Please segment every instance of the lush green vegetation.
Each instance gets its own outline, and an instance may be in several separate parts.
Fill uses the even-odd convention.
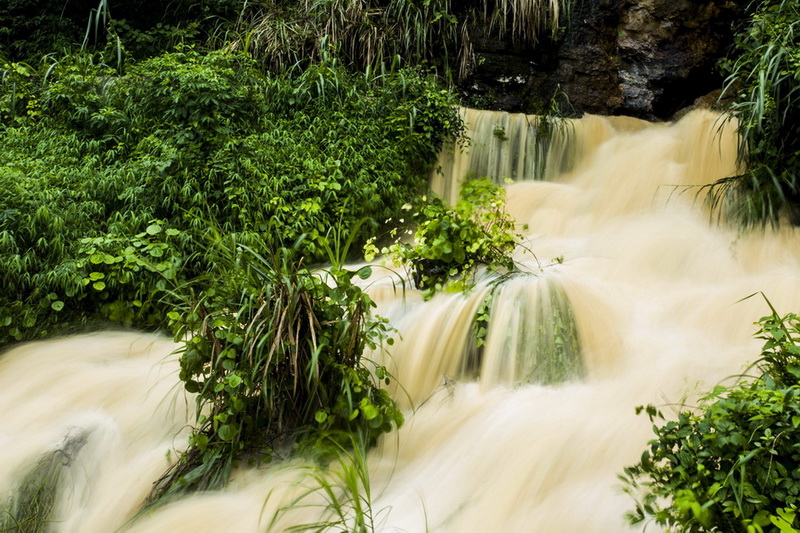
[[[797,2],[788,0],[760,0],[749,5],[750,16],[745,26],[737,35],[732,58],[722,64],[727,73],[726,94],[736,97],[731,111],[737,120],[740,143],[739,159],[743,174],[719,181],[711,190],[714,204],[726,206],[732,218],[747,226],[768,222],[776,223],[781,216],[788,216],[796,223],[800,222],[800,99],[800,8]]]
[[[372,0],[353,2],[338,0],[258,0],[250,3],[242,12],[238,22],[239,37],[233,41],[233,46],[247,50],[260,58],[274,70],[319,56],[325,49],[331,49],[348,61],[363,68],[373,68],[399,57],[413,64],[428,64],[436,67],[443,76],[464,78],[475,65],[476,60],[467,26],[484,29],[486,33],[509,34],[513,39],[531,43],[543,38],[554,38],[569,16],[572,0],[545,2],[529,0],[471,0],[464,2],[449,0]]]
[[[398,235],[398,228],[391,231],[396,242],[380,250],[396,265],[405,267],[410,274],[415,284],[428,297],[446,288],[462,289],[469,286],[478,266],[483,265],[494,270],[503,269],[510,272],[515,269],[512,255],[522,237],[515,233],[515,222],[505,211],[505,190],[485,178],[466,181],[460,192],[460,198],[453,207],[447,206],[438,198],[425,196],[417,207],[407,203],[403,207],[407,214],[399,222],[415,227],[413,243],[405,242],[402,234]],[[367,260],[371,261],[379,251],[372,239],[365,248]]]
[[[198,249],[197,239],[210,225],[247,243],[257,234],[271,250],[297,242],[307,262],[327,260],[325,245],[332,228],[341,228],[344,241],[352,229],[360,239],[380,221],[400,215],[403,202],[425,191],[425,173],[444,139],[459,133],[460,123],[452,96],[423,71],[404,69],[376,76],[349,73],[333,59],[278,76],[265,75],[243,54],[224,51],[201,53],[185,47],[130,66],[123,75],[89,55],[69,56],[47,67],[45,76],[21,64],[10,64],[2,87],[4,149],[0,155],[0,182],[5,194],[0,201],[0,264],[6,274],[0,284],[0,343],[47,335],[57,326],[106,319],[149,329],[163,324],[166,311],[160,291],[208,270],[209,261]]]
[[[800,498],[800,352],[800,317],[792,313],[782,317],[772,308],[772,314],[760,319],[758,336],[765,341],[757,367],[758,377],[744,378],[732,386],[718,386],[702,400],[699,409],[679,412],[678,418],[654,427],[656,436],[637,464],[624,470],[625,489],[637,499],[636,507],[629,517],[633,523],[649,520],[676,531],[699,532],[705,531],[756,532],[795,532],[800,525],[796,515]],[[654,406],[645,409],[652,420],[665,418]]]
[[[82,45],[120,47],[126,57],[141,59],[169,50],[178,43],[191,43],[245,50],[273,71],[320,60],[325,53],[333,52],[344,61],[359,68],[378,68],[401,57],[408,64],[426,64],[436,67],[445,77],[466,76],[477,63],[467,26],[484,29],[487,34],[509,35],[515,40],[531,43],[555,38],[569,18],[573,0],[540,1],[526,0],[470,0],[466,2],[447,0],[371,0],[354,2],[338,0],[179,0],[165,3],[152,0],[11,0],[0,8],[0,47],[9,62],[30,59]]]
[[[168,316],[176,331],[176,338],[183,339],[180,377],[189,392],[195,393],[199,415],[189,450],[155,489],[152,500],[189,490],[221,488],[238,460],[262,461],[300,451],[320,460],[328,460],[355,440],[365,449],[375,444],[378,436],[402,424],[403,418],[386,391],[379,386],[390,379],[383,366],[367,367],[361,356],[366,346],[373,348],[387,339],[388,327],[384,320],[371,317],[372,300],[351,282],[355,276],[368,277],[368,266],[357,272],[347,271],[337,262],[323,274],[306,269],[296,248],[271,251],[268,243],[256,242],[253,249],[230,238],[215,235],[206,253],[213,257],[214,271],[174,291],[184,300]],[[255,249],[268,250],[263,256]]]
[[[113,7],[102,1],[93,13],[89,30],[105,34],[96,47],[80,46],[39,59],[22,55],[54,41],[20,41],[15,53],[0,58],[0,189],[0,271],[0,345],[108,324],[169,331],[181,345],[181,380],[198,401],[199,417],[187,451],[158,484],[150,501],[184,491],[220,487],[238,462],[267,460],[299,451],[324,461],[356,442],[365,449],[403,420],[382,385],[391,378],[384,369],[361,359],[365,347],[388,341],[388,324],[371,314],[372,302],[351,279],[368,271],[346,272],[343,261],[388,219],[399,219],[404,203],[425,193],[427,174],[443,142],[462,132],[453,94],[424,69],[394,66],[362,72],[326,53],[274,74],[243,52],[226,47],[213,51],[198,46],[197,27],[158,25],[146,31],[108,15]],[[177,37],[167,52],[157,38],[165,31]],[[332,265],[324,272],[311,267],[324,261]],[[45,517],[47,509],[39,505],[36,516]]]
[[[109,324],[170,331],[181,345],[181,380],[196,398],[199,413],[188,450],[157,485],[151,501],[182,492],[223,486],[235,464],[301,452],[325,461],[341,451],[343,502],[326,475],[318,476],[335,517],[329,526],[368,531],[373,523],[363,451],[403,419],[381,384],[392,377],[362,357],[365,348],[390,340],[390,326],[370,313],[374,303],[353,282],[369,270],[348,271],[343,266],[349,252],[396,220],[399,232],[414,224],[414,244],[397,241],[385,249],[429,296],[439,290],[468,286],[478,265],[513,271],[512,252],[519,243],[500,188],[481,181],[469,182],[455,207],[425,197],[425,176],[443,142],[461,133],[454,97],[438,80],[467,75],[474,63],[467,23],[529,42],[556,37],[572,2],[519,0],[370,0],[366,2],[263,0],[98,1],[12,0],[0,6],[0,319],[0,345]],[[759,377],[714,390],[697,410],[663,425],[640,463],[626,470],[628,488],[640,498],[633,518],[687,531],[792,531],[797,524],[798,464],[800,319],[775,313],[760,322],[765,344]],[[736,55],[728,64],[728,92],[735,92],[743,174],[717,183],[715,202],[726,202],[745,225],[773,221],[800,203],[799,152],[797,2],[760,0],[737,38]],[[52,509],[59,468],[49,457],[32,471],[8,508],[11,522],[41,527]],[[553,344],[560,363],[544,382],[581,374],[570,308],[556,301],[537,332],[536,344]],[[475,318],[477,361],[492,303],[488,298]]]

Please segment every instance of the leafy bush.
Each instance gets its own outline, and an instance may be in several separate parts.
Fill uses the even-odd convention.
[[[242,244],[214,235],[207,251],[215,266],[209,274],[171,292],[179,304],[168,316],[178,341],[183,343],[180,376],[187,391],[194,393],[198,404],[198,425],[190,441],[191,447],[162,481],[152,498],[180,491],[218,488],[226,482],[235,460],[247,457],[268,460],[275,454],[289,453],[293,448],[322,454],[347,446],[351,435],[357,435],[366,447],[374,445],[378,436],[402,424],[403,418],[386,391],[379,387],[380,381],[390,382],[386,369],[377,365],[372,373],[361,357],[366,346],[374,348],[388,336],[386,321],[369,316],[374,302],[351,281],[354,276],[368,277],[368,267],[356,272],[333,267],[326,273],[315,273],[303,267],[294,250],[281,249],[265,256]]]
[[[719,386],[702,400],[700,410],[680,412],[677,420],[653,427],[658,439],[653,440],[639,463],[625,469],[626,490],[637,498],[636,510],[628,516],[633,523],[648,519],[677,531],[794,532],[800,525],[796,517],[800,498],[800,325],[800,318],[795,313],[780,317],[773,308],[773,313],[759,321],[759,337],[765,340],[758,366],[761,377],[742,381],[731,387]],[[665,418],[655,407],[649,405],[646,409],[651,420]]]
[[[428,297],[444,288],[452,278],[459,277],[462,286],[481,264],[493,269],[503,268],[514,270],[512,255],[521,237],[514,233],[514,222],[505,211],[505,190],[485,179],[467,181],[462,187],[460,198],[454,207],[447,207],[438,197],[425,201],[415,209],[409,203],[404,207],[409,213],[411,223],[415,224],[414,243],[397,242],[382,250],[395,262],[406,267],[410,272],[417,288],[425,290]],[[378,251],[372,240],[365,249],[369,261]]]
[[[265,76],[245,55],[221,51],[203,54],[187,46],[131,66],[123,76],[91,55],[65,57],[38,70],[9,62],[0,89],[0,115],[13,118],[0,127],[3,143],[0,162],[0,270],[8,274],[0,281],[0,343],[44,336],[58,329],[108,319],[143,328],[161,328],[168,308],[156,293],[208,271],[209,259],[198,253],[197,237],[209,226],[219,227],[222,234],[239,233],[243,242],[257,234],[271,251],[299,239],[307,262],[326,259],[325,241],[331,227],[344,227],[341,239],[361,239],[382,220],[399,215],[402,203],[422,193],[426,172],[444,139],[460,133],[461,127],[452,96],[422,71],[402,70],[375,76],[348,74],[334,59],[280,76]],[[165,230],[156,234],[146,233],[154,225]]]

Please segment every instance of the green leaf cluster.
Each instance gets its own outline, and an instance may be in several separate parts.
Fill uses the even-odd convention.
[[[656,437],[643,454],[639,464],[626,468],[623,478],[626,490],[637,499],[636,508],[629,516],[633,523],[649,519],[674,531],[793,532],[800,528],[797,511],[800,500],[800,338],[800,317],[791,313],[781,318],[774,310],[772,314],[759,320],[759,337],[765,341],[758,367],[762,373],[760,377],[744,380],[731,387],[719,386],[702,400],[699,410],[679,412],[678,418],[653,427]],[[665,418],[654,406],[645,409],[652,420]]]
[[[389,256],[392,261],[409,269],[417,288],[425,290],[427,298],[448,286],[453,279],[458,278],[457,288],[467,286],[478,265],[484,265],[489,268],[511,270],[515,269],[512,255],[521,238],[515,231],[515,222],[505,211],[505,190],[487,179],[474,179],[465,182],[461,190],[459,199],[455,206],[447,207],[440,198],[433,197],[414,207],[409,204],[405,206],[409,222],[416,225],[413,243],[403,242],[398,238],[395,243],[381,251]],[[371,241],[364,250],[369,260],[377,252],[377,247]]]

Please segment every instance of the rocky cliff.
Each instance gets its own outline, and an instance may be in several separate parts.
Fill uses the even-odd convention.
[[[577,0],[567,25],[555,38],[534,43],[522,43],[509,36],[500,37],[486,33],[483,27],[471,27],[470,35],[476,60],[472,71],[462,84],[463,91],[479,105],[487,108],[536,113],[544,109],[550,96],[559,90],[577,113],[622,114],[651,119],[668,119],[678,110],[692,104],[695,99],[721,87],[722,77],[715,65],[732,43],[733,26],[742,8],[733,0],[627,0],[614,2],[609,0]]]

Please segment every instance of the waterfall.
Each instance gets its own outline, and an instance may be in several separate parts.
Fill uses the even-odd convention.
[[[540,118],[464,109],[472,143],[444,151],[433,187],[452,200],[467,175],[486,175],[507,184],[508,208],[526,238],[514,259],[520,272],[505,279],[480,274],[475,288],[464,294],[440,293],[427,302],[414,290],[401,290],[394,273],[373,275],[365,286],[396,330],[396,344],[368,356],[386,364],[401,385],[391,392],[406,409],[406,424],[367,457],[376,530],[390,532],[619,532],[627,529],[622,515],[632,507],[615,476],[638,459],[652,435],[650,421],[634,412],[636,405],[653,403],[669,414],[740,371],[760,353],[752,323],[769,312],[762,300],[744,297],[763,290],[780,313],[800,312],[800,232],[791,226],[744,233],[719,223],[704,205],[701,186],[735,172],[736,137],[732,125],[709,111],[694,111],[676,123],[652,124],[634,119],[590,116],[549,125],[552,136],[542,137]],[[138,333],[103,333],[25,344],[0,355],[0,512],[16,512],[22,485],[46,474],[46,486],[56,491],[50,530],[61,532],[263,532],[323,520],[324,494],[295,500],[315,485],[297,462],[258,468],[242,465],[225,491],[194,495],[137,516],[141,502],[186,441],[195,403],[181,390],[173,342]]]

